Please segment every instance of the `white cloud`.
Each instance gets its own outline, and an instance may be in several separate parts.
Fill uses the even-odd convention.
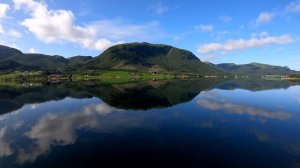
[[[149,8],[152,10],[153,10],[156,15],[161,15],[169,10],[169,8],[168,7],[161,4],[162,3],[158,3],[153,6]]]
[[[20,47],[19,47],[14,43],[10,43],[6,41],[0,41],[0,45],[4,45],[12,48],[17,48],[15,49],[21,50]]]
[[[290,3],[286,6],[286,12],[293,13],[299,13],[300,11],[300,1],[298,0],[296,1],[294,1]]]
[[[10,9],[10,6],[8,4],[0,3],[0,19],[5,18],[8,10]]]
[[[33,48],[30,48],[29,51],[29,53],[37,53],[37,50]],[[36,105],[31,106],[35,108],[36,108]]]
[[[0,33],[4,33],[4,31],[3,27],[1,23],[3,19],[7,16],[7,12],[10,8],[10,6],[8,4],[0,3]]]
[[[220,20],[225,23],[228,23],[232,21],[232,17],[231,16],[227,16],[226,15],[222,16],[219,16],[219,20]]]
[[[205,25],[198,25],[194,28],[196,28],[196,30],[203,32],[210,32],[214,30],[214,26],[212,24],[209,24]]]
[[[261,12],[255,22],[255,25],[258,26],[262,24],[270,22],[272,20],[273,16],[271,13],[267,12]]]
[[[69,42],[78,44],[85,48],[102,51],[111,46],[117,44],[124,43],[124,38],[136,39],[139,38],[152,38],[156,36],[153,34],[159,34],[158,30],[158,26],[159,26],[157,22],[153,22],[143,25],[127,24],[119,20],[104,20],[91,23],[83,26],[77,25],[74,23],[75,17],[71,11],[67,10],[54,10],[48,9],[47,4],[41,2],[37,2],[33,0],[13,0],[14,2],[15,9],[19,10],[23,9],[29,13],[30,17],[22,21],[20,24],[24,26],[31,32],[40,40],[46,43],[52,43]]]
[[[10,29],[10,31],[9,29],[7,33],[8,35],[9,36],[13,38],[18,38],[22,37],[22,34],[18,31],[14,29]]]
[[[6,41],[1,41],[0,39],[0,45],[3,45],[13,48],[20,50],[22,50],[17,44],[8,42]]]
[[[6,44],[6,46],[20,50],[21,50],[20,47],[19,47],[14,43],[10,44]]]
[[[71,42],[79,44],[84,47],[91,49],[99,50],[104,51],[102,50],[107,49],[102,46],[110,47],[108,45],[107,39],[97,39],[99,40],[93,39],[97,36],[95,28],[88,26],[83,27],[81,26],[74,25],[74,16],[72,12],[67,10],[49,10],[46,4],[38,2],[31,0],[14,0],[15,8],[20,9],[24,8],[30,12],[31,17],[24,20],[20,23],[24,26],[31,32],[40,40],[47,43],[64,42]],[[102,45],[98,45],[101,40],[106,43]],[[108,41],[112,45],[116,43]]]
[[[218,59],[219,57],[215,55],[207,54],[209,55],[205,55],[199,56],[200,60],[206,62],[212,62]]]
[[[211,43],[202,45],[198,48],[198,52],[204,54],[206,54],[214,52],[231,52],[231,51],[244,49],[260,47],[269,45],[276,44],[281,45],[290,43],[294,41],[294,39],[288,35],[283,35],[279,36],[271,36],[260,38],[243,39],[235,40],[230,40],[223,44],[221,43]]]

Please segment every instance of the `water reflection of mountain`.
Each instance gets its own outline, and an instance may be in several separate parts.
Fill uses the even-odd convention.
[[[80,91],[81,87],[76,85],[70,84],[73,86],[69,86],[69,84],[65,83],[63,84],[54,84],[46,85],[42,87],[35,87],[23,88],[21,87],[17,88],[6,86],[1,86],[0,89],[0,114],[2,114],[19,109],[20,108],[24,105],[27,104],[32,104],[44,102],[52,100],[59,100],[63,99],[68,96],[76,98],[82,98],[93,97],[84,91]]]
[[[215,88],[227,90],[231,90],[239,88],[254,91],[273,89],[286,88],[298,84],[293,82],[285,81],[251,80],[230,80],[221,82],[220,80],[212,79],[199,79],[195,80],[181,80],[159,81],[148,81],[136,83],[112,84],[104,84],[100,82],[68,82],[53,84],[43,84],[42,86],[32,87],[20,87],[0,86],[0,114],[2,114],[16,110],[27,104],[31,104],[40,103],[53,100],[60,100],[67,97],[78,98],[86,98],[97,97],[99,98],[109,105],[115,107],[122,109],[126,109],[145,110],[153,108],[160,108],[172,106],[181,103],[190,101],[198,94],[202,91],[212,88]]]
[[[123,109],[139,109],[144,110],[152,108],[161,108],[175,105],[180,103],[189,101],[202,91],[212,87],[219,81],[215,80],[203,80],[182,80],[160,81],[151,81],[136,83],[116,84],[110,85],[97,82],[86,82],[82,83],[74,82],[68,82],[56,84],[46,84],[42,87],[24,88],[16,88],[5,86],[0,87],[0,113],[2,114],[19,109],[25,104],[31,104],[40,103],[52,100],[60,100],[67,97],[78,98],[98,97],[99,98],[111,106]]]
[[[255,79],[240,79],[238,80],[228,80],[223,82],[216,85],[215,88],[226,90],[243,89],[253,91],[258,91],[265,90],[287,88],[291,86],[298,85],[300,84],[298,83],[285,80],[273,80]]]
[[[105,102],[111,106],[123,109],[140,109],[144,110],[152,108],[160,108],[172,106],[180,103],[187,102],[191,100],[202,91],[210,88],[214,86],[219,81],[215,80],[177,80],[158,82],[136,83],[119,85],[103,86],[101,87],[99,92],[95,92],[97,96],[101,98]]]

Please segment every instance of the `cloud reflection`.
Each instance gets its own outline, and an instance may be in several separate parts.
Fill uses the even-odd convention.
[[[6,141],[6,137],[7,129],[5,126],[4,128],[0,129],[0,157],[8,156],[13,154],[13,151],[9,143],[9,142]]]
[[[98,104],[93,104],[85,107],[77,112],[69,113],[65,115],[53,113],[49,113],[40,118],[36,124],[31,127],[29,131],[24,134],[26,138],[33,140],[34,143],[29,146],[25,146],[25,148],[19,150],[17,158],[18,162],[22,164],[26,162],[34,162],[39,156],[47,154],[51,151],[51,147],[55,146],[59,146],[70,145],[75,143],[78,137],[76,131],[82,128],[86,128],[95,129],[104,132],[108,132],[115,127],[120,126],[132,126],[141,125],[141,123],[135,121],[131,118],[119,118],[121,117],[112,118],[108,121],[102,119],[98,117],[105,117],[114,112],[122,112],[122,110],[115,109],[103,103]]]
[[[72,113],[69,115],[64,115],[52,113],[47,114],[41,118],[39,120],[35,125],[33,125],[29,131],[25,133],[26,137],[33,140],[34,144],[31,148],[27,149],[20,149],[18,156],[18,161],[21,163],[26,162],[32,162],[36,160],[40,156],[50,152],[52,146],[61,145],[65,145],[74,144],[77,138],[76,130],[84,127],[93,128],[99,125],[99,119],[96,117],[99,115],[105,116],[109,114],[115,110],[111,107],[103,103],[99,104],[93,104],[84,108],[78,112]]]
[[[290,113],[285,112],[281,111],[275,111],[267,110],[262,108],[249,105],[236,103],[229,100],[225,98],[220,96],[216,96],[214,97],[209,94],[206,98],[206,95],[197,102],[200,107],[205,108],[211,110],[225,110],[227,113],[241,115],[249,115],[253,117],[257,117],[263,119],[271,119],[286,120],[291,118],[292,117]]]

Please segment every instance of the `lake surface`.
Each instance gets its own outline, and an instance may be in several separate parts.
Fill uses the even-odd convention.
[[[50,84],[22,84],[14,86],[0,86],[0,168],[55,168],[112,167],[120,166],[143,167],[147,166],[158,167],[247,168],[300,168],[300,85],[286,81],[242,80],[236,80],[224,81],[203,79],[196,80],[151,81],[138,83],[116,84],[111,85],[98,82],[70,82]]]

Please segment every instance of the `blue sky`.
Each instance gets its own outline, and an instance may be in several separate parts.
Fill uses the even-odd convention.
[[[88,55],[97,56],[105,49],[115,44],[130,42],[144,42],[168,44],[191,51],[202,60],[216,63],[231,62],[239,64],[258,62],[277,65],[288,66],[293,69],[300,70],[300,21],[300,0],[278,0],[274,1],[268,0],[264,1],[258,0],[249,1],[239,0],[219,0],[215,2],[208,0],[197,1],[193,0],[89,0],[82,1],[76,0],[0,0],[0,43],[6,45],[18,48],[24,52],[34,52],[68,57],[78,55]]]

